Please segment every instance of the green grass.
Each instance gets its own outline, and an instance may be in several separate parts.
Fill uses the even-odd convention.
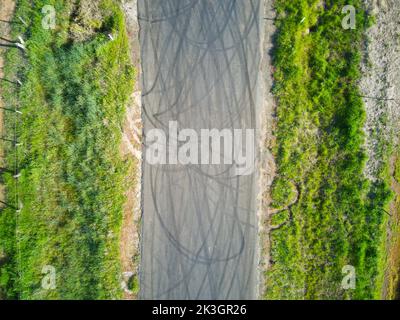
[[[16,189],[22,209],[18,215],[10,207],[0,212],[0,250],[6,254],[8,261],[0,268],[0,286],[3,297],[26,299],[93,299],[120,298],[122,294],[120,286],[121,272],[119,262],[119,237],[124,199],[125,177],[129,163],[124,162],[120,154],[122,124],[128,99],[133,87],[134,71],[131,63],[123,13],[116,1],[108,0],[100,1],[98,6],[90,6],[90,1],[72,1],[68,0],[38,1],[18,0],[16,14],[29,23],[27,28],[21,24],[14,26],[13,35],[23,34],[28,48],[25,58],[17,49],[8,50],[6,71],[9,78],[19,78],[23,83],[22,88],[11,85],[5,86],[7,105],[12,109],[16,105],[24,114],[18,118],[17,138],[22,145],[18,149],[18,163],[20,175],[17,188],[11,174],[4,175],[8,202],[16,205]],[[55,6],[57,14],[57,28],[53,30],[43,30],[41,8],[49,3]],[[50,264],[56,268],[56,290],[45,290],[41,287],[42,267]],[[16,153],[10,144],[3,143],[7,153],[7,165],[14,168]],[[13,136],[14,114],[7,114],[5,122],[7,134]],[[109,33],[113,33],[114,41],[108,38]]]
[[[361,45],[370,20],[359,0],[336,0],[324,1],[325,8],[320,0],[276,0],[275,4],[278,15],[274,57],[275,73],[275,82],[273,90],[277,100],[277,141],[274,151],[278,167],[277,181],[273,184],[281,187],[272,192],[274,207],[285,208],[285,201],[291,193],[290,184],[298,185],[300,193],[298,200],[291,208],[293,217],[287,224],[271,233],[271,266],[266,276],[267,284],[265,298],[270,299],[366,299],[379,298],[383,275],[382,264],[383,258],[382,247],[387,217],[382,209],[386,208],[391,194],[384,174],[373,184],[364,178],[363,171],[367,156],[363,148],[364,138],[362,129],[365,118],[364,108],[358,87]],[[342,8],[349,4],[355,6],[357,11],[357,28],[353,30],[342,30]],[[356,290],[343,290],[340,285],[343,278],[342,269],[346,264],[356,267]]]
[[[99,7],[88,7],[91,1],[77,1],[65,0],[39,1],[18,0],[16,15],[28,22],[30,26],[14,25],[13,38],[22,33],[27,42],[26,57],[14,49],[8,50],[6,73],[9,79],[19,78],[23,83],[22,88],[3,83],[8,108],[18,107],[24,114],[18,117],[18,164],[21,175],[17,183],[10,173],[3,174],[7,192],[7,202],[15,206],[20,202],[23,206],[18,216],[12,208],[3,209],[0,214],[0,298],[41,299],[93,299],[120,298],[119,234],[124,200],[124,183],[128,165],[120,156],[121,129],[126,103],[133,85],[134,71],[131,66],[123,16],[115,0],[102,0]],[[319,0],[276,0],[278,30],[274,54],[275,78],[274,91],[278,104],[275,154],[279,172],[272,188],[273,206],[278,213],[270,219],[273,225],[284,225],[271,233],[271,267],[268,272],[266,299],[364,299],[379,298],[383,281],[386,216],[384,212],[390,199],[387,168],[383,167],[377,183],[370,183],[363,176],[366,158],[362,128],[366,116],[358,88],[360,52],[365,30],[370,22],[359,0],[324,1],[325,9]],[[343,30],[341,8],[352,3],[357,9],[357,30]],[[52,3],[57,11],[57,29],[43,30],[41,8]],[[346,264],[356,267],[357,285],[355,290],[341,289],[342,269]],[[46,265],[53,265],[56,271],[56,290],[45,290],[41,287],[42,269]],[[7,168],[14,168],[16,153],[8,141],[3,143],[7,156]],[[5,122],[7,136],[13,138],[15,115],[7,112]],[[136,276],[128,286],[137,293],[138,280]],[[107,33],[113,33],[115,40],[110,41]]]

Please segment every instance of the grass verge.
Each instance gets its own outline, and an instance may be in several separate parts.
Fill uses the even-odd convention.
[[[10,84],[5,86],[5,97],[9,108],[16,108],[21,111],[16,124],[16,135],[19,145],[16,149],[9,143],[3,143],[6,152],[8,168],[14,168],[17,158],[19,179],[14,179],[12,173],[3,174],[7,192],[7,202],[21,209],[17,214],[13,208],[5,208],[0,215],[0,243],[7,260],[0,268],[0,286],[3,297],[26,299],[105,299],[121,297],[121,273],[119,261],[119,236],[124,201],[125,177],[129,163],[123,160],[120,154],[122,124],[128,99],[133,87],[134,70],[131,64],[123,14],[117,1],[110,0],[94,1],[75,1],[67,0],[39,1],[18,0],[14,22],[20,22],[19,17],[27,22],[27,26],[17,23],[13,29],[13,38],[22,34],[26,41],[26,54],[14,49],[8,50],[6,74],[11,79],[19,78],[24,83],[20,87]],[[51,4],[56,10],[56,29],[48,30],[42,27],[42,7]],[[42,284],[46,264],[53,267],[56,273],[55,289],[45,290]],[[5,119],[6,133],[12,137],[14,133],[15,114],[10,112]]]
[[[366,160],[363,129],[365,117],[364,107],[358,87],[360,75],[361,50],[365,32],[371,21],[359,0],[336,0],[332,1],[306,0],[276,0],[275,5],[278,15],[274,57],[274,93],[277,100],[277,141],[274,151],[278,168],[276,184],[281,187],[272,189],[273,207],[284,209],[291,197],[293,186],[298,189],[298,200],[291,206],[285,222],[271,232],[271,266],[267,274],[266,299],[371,299],[380,297],[383,277],[384,244],[388,205],[391,195],[386,172],[387,168],[382,168],[382,175],[374,182],[367,181],[363,173]],[[342,25],[342,7],[352,4],[356,9],[356,29],[343,30]],[[342,271],[345,265],[354,266],[356,273],[356,289],[343,290],[342,282],[345,275]]]

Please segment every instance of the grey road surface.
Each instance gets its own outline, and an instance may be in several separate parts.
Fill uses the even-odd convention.
[[[183,164],[149,164],[146,154],[147,147],[146,142],[143,149],[142,226],[140,279],[140,299],[257,299],[258,276],[256,196],[257,192],[256,173],[248,175],[237,175],[235,165]],[[167,133],[171,121],[177,121],[179,130],[189,128],[198,132],[202,129],[259,129],[259,107],[261,103],[260,69],[261,51],[261,0],[138,0],[142,68],[142,91],[144,135],[154,128],[162,129]]]

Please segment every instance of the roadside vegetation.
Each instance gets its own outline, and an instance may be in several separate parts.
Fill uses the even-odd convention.
[[[7,108],[20,110],[22,115],[7,111],[5,119],[6,135],[13,141],[15,122],[17,147],[12,143],[3,140],[2,145],[5,150],[7,167],[12,171],[3,173],[3,179],[6,186],[6,202],[11,206],[2,209],[0,213],[0,252],[4,253],[0,266],[0,293],[3,298],[40,299],[109,299],[122,297],[119,257],[119,240],[123,206],[125,199],[125,177],[130,163],[121,159],[120,148],[125,107],[133,87],[134,71],[131,63],[123,13],[117,1],[110,0],[94,1],[84,0],[76,1],[68,0],[39,1],[18,0],[13,27],[13,39],[23,36],[27,50],[11,49],[7,51],[5,72],[8,79],[21,80],[21,86],[10,83],[3,83]],[[42,7],[46,5],[53,5],[56,11],[56,28],[47,30],[42,25]],[[42,285],[42,279],[47,275],[45,266],[53,266],[56,273],[55,289],[46,290]],[[16,162],[19,178],[13,178]],[[26,21],[25,26],[19,17]]]
[[[271,220],[280,220],[280,227],[271,231],[271,264],[266,276],[266,299],[367,299],[380,298],[384,274],[386,229],[391,192],[388,176],[388,160],[382,168],[375,182],[367,180],[363,172],[367,156],[364,147],[363,125],[365,120],[364,108],[358,87],[360,76],[361,50],[366,29],[373,22],[364,9],[360,0],[275,0],[277,14],[277,32],[273,62],[275,66],[273,91],[277,101],[275,134],[277,141],[273,148],[278,168],[277,176],[272,189],[274,213],[291,205],[284,223],[272,213]],[[356,29],[343,30],[342,25],[342,7],[352,4],[357,10]],[[345,265],[354,266],[356,273],[356,288],[344,290],[341,284],[347,273],[341,273]],[[297,201],[291,204],[294,186],[298,189]]]
[[[394,194],[394,198],[390,206],[390,217],[387,229],[387,235],[386,244],[383,249],[387,253],[383,264],[385,273],[381,299],[396,300],[400,299],[400,278],[399,280],[400,270],[399,268],[400,264],[400,149],[397,145],[390,160],[389,159],[390,174],[389,178],[391,182],[391,187]]]

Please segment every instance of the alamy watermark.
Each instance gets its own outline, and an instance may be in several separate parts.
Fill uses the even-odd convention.
[[[145,137],[146,153],[145,159],[148,164],[153,165],[227,165],[233,165],[235,175],[249,175],[254,172],[255,160],[255,134],[254,129],[201,129],[199,133],[193,129],[184,129],[178,130],[178,123],[175,121],[169,121],[168,133],[161,129],[152,129],[147,132]]]
[[[56,12],[55,8],[51,5],[44,5],[42,9],[42,13],[44,16],[42,19],[42,27],[47,30],[56,28]]]
[[[350,5],[347,5],[342,8],[342,14],[346,14],[346,15],[342,20],[342,25],[343,29],[347,30],[350,29],[356,29],[356,10],[354,6]]]
[[[45,265],[42,269],[42,275],[44,275],[41,282],[41,285],[44,290],[52,290],[56,289],[56,270],[54,266],[49,265]]]
[[[342,289],[347,290],[352,289],[353,291],[356,287],[356,271],[354,266],[350,265],[345,265],[342,269],[342,274],[346,275],[343,278],[341,283]]]

